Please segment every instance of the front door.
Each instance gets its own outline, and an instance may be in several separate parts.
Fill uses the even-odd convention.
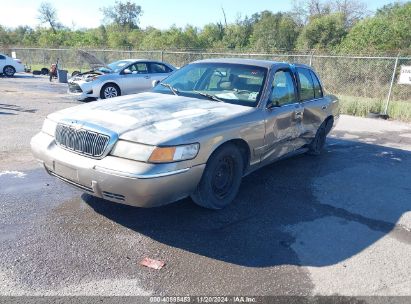
[[[262,154],[262,160],[266,160],[270,161],[280,157],[301,147],[301,143],[299,142],[299,138],[301,131],[301,125],[303,109],[298,100],[298,96],[296,86],[296,81],[293,72],[289,69],[283,69],[276,72],[273,80],[270,99],[266,111],[266,125],[265,148]]]
[[[137,93],[149,90],[151,87],[151,78],[149,72],[147,63],[137,62],[127,67],[122,73],[121,83],[122,95],[131,94]]]

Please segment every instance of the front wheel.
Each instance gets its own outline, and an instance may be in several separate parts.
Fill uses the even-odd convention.
[[[231,203],[237,195],[241,183],[244,167],[243,156],[234,144],[228,144],[223,146],[214,152],[208,161],[204,172],[200,182],[195,191],[191,196],[191,197],[195,203],[203,207],[211,209],[222,209]]]
[[[3,69],[3,74],[8,77],[13,77],[16,72],[15,68],[12,66],[5,66]]]
[[[103,99],[113,98],[122,95],[118,86],[114,84],[107,84],[103,86],[100,93],[100,98]]]

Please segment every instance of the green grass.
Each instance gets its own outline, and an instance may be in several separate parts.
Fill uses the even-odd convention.
[[[340,102],[340,106],[341,114],[346,114],[355,116],[366,117],[369,112],[381,113],[384,112],[385,100],[374,98],[357,97],[351,96],[338,95]],[[411,101],[402,101],[396,100],[390,102],[388,109],[388,114],[391,119],[404,121],[411,122]]]

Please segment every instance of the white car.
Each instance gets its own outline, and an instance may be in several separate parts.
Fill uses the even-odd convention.
[[[3,74],[8,77],[12,77],[16,73],[25,71],[25,67],[24,66],[19,59],[14,59],[4,54],[0,53],[0,74]]]
[[[68,82],[68,93],[76,96],[78,100],[87,100],[100,98],[105,99],[124,95],[137,93],[146,91],[152,88],[153,81],[161,81],[172,73],[176,68],[165,62],[141,59],[127,59],[114,62],[107,65],[100,65],[97,69],[97,66],[91,71],[75,75]]]

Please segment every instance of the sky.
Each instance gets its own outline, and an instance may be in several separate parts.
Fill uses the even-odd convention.
[[[208,23],[214,23],[219,21],[223,21],[222,6],[224,9],[229,23],[235,21],[238,16],[250,16],[254,13],[265,10],[269,10],[274,12],[285,11],[289,11],[292,7],[292,1],[280,0],[206,0],[199,1],[191,0],[135,0],[134,2],[141,6],[143,11],[143,15],[140,20],[140,26],[144,28],[151,26],[161,29],[166,29],[173,25],[179,27],[183,27],[188,24],[201,27]],[[102,21],[102,14],[99,8],[113,5],[115,0],[54,0],[50,1],[57,10],[59,20],[66,26],[77,29],[98,27]],[[37,8],[43,0],[0,0],[1,14],[0,25],[7,27],[16,27],[20,25],[28,25],[32,27],[39,25]],[[386,4],[394,2],[396,0],[368,0],[363,2],[367,5],[368,9],[372,12]]]

